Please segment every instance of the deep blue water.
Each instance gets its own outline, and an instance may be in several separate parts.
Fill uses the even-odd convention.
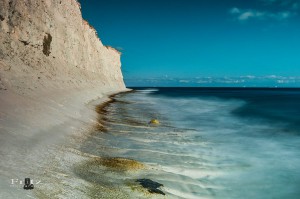
[[[140,176],[154,180],[164,184],[163,191],[171,198],[227,198],[231,199],[250,198],[264,199],[269,198],[280,199],[285,198],[296,199],[300,198],[300,89],[240,88],[134,88],[135,92],[117,95],[115,102],[108,107],[109,114],[108,133],[101,136],[102,143],[105,147],[115,149],[106,153],[102,151],[100,155],[132,158],[149,165],[152,169]],[[159,119],[161,125],[153,127],[146,124],[153,118]]]

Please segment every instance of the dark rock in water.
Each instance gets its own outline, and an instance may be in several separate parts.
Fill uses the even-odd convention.
[[[165,195],[165,193],[158,189],[160,187],[164,185],[157,182],[153,181],[149,179],[139,179],[135,181],[138,182],[139,182],[142,187],[146,189],[151,193],[155,193]]]

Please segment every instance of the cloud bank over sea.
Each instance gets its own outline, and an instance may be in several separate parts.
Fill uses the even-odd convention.
[[[227,76],[221,77],[206,77],[184,78],[174,78],[166,76],[162,77],[144,78],[129,78],[125,79],[126,85],[130,87],[131,86],[151,86],[155,87],[162,86],[166,87],[170,86],[187,87],[193,86],[194,87],[212,87],[210,86],[216,87],[220,86],[227,87],[300,87],[300,76],[280,76],[272,75],[262,76],[244,75],[246,76],[228,77]]]

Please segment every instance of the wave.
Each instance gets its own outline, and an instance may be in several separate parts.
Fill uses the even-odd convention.
[[[244,93],[225,91],[217,94],[210,92],[204,93],[191,92],[186,95],[184,91],[178,88],[176,92],[170,91],[164,94],[164,89],[154,89],[150,88],[131,93],[118,97],[122,100],[131,103],[118,103],[118,100],[111,104],[107,117],[114,122],[107,123],[108,133],[95,135],[86,143],[91,145],[85,148],[92,149],[97,156],[130,157],[149,166],[148,170],[133,175],[127,174],[126,178],[146,177],[164,184],[163,190],[172,198],[267,198],[271,197],[278,198],[297,198],[300,194],[296,187],[300,179],[299,162],[300,152],[299,148],[300,138],[294,135],[284,133],[284,124],[277,121],[267,122],[258,118],[248,117],[246,107],[253,109],[262,109],[254,113],[266,110],[260,107],[268,102],[265,98],[261,104],[260,102],[263,92],[258,96],[253,93]],[[160,125],[149,127],[148,122],[154,118],[160,120]],[[289,184],[289,189],[281,189],[280,193],[273,191]],[[272,113],[272,107],[268,107],[268,114]],[[243,115],[237,113],[242,110]],[[276,106],[281,101],[276,101]],[[282,107],[288,106],[282,103]],[[93,139],[99,136],[100,139]]]
[[[145,94],[150,93],[158,92],[160,90],[158,89],[145,89],[141,90],[136,90],[137,92]]]
[[[182,166],[178,167],[180,166],[174,167],[176,166],[162,166],[163,171],[174,174],[178,175],[182,175],[193,179],[210,178],[216,177],[219,176],[224,175],[224,172],[221,171],[216,169],[211,169],[205,168],[207,169],[195,168],[189,168]]]

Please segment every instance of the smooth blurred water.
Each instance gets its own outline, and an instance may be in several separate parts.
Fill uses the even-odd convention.
[[[149,178],[164,184],[164,190],[170,198],[228,198],[232,199],[249,198],[286,198],[295,199],[300,197],[300,89],[259,89],[215,88],[161,88],[155,89],[139,88],[134,92],[116,96],[117,101],[108,106],[108,133],[96,135],[99,139],[93,142],[111,150],[102,150],[96,155],[133,158],[152,167],[143,177]],[[157,118],[161,123],[158,127],[146,125],[153,118]]]

